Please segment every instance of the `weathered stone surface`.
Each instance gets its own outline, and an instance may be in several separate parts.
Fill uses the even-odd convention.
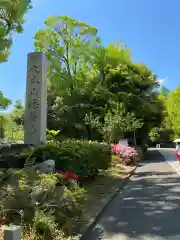
[[[51,173],[55,171],[55,161],[53,160],[48,160],[44,162],[39,165],[39,169],[40,173]]]
[[[55,161],[53,160],[49,160],[45,161],[39,164],[31,166],[24,168],[24,170],[28,172],[30,171],[34,171],[38,170],[41,174],[46,173],[51,173],[55,171]]]
[[[47,64],[46,55],[43,53],[38,52],[28,53],[27,74],[26,97],[25,117],[25,121],[24,125],[25,129],[24,142],[25,144],[29,144],[38,145],[46,142],[46,132],[47,110],[47,89],[46,82]]]
[[[4,230],[4,240],[21,240],[22,228],[19,226],[8,226],[10,227],[5,227]]]

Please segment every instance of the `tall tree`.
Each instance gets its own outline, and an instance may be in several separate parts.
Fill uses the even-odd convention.
[[[10,48],[12,44],[12,36],[13,32],[22,33],[23,29],[23,23],[25,22],[24,15],[29,9],[31,6],[31,0],[1,0],[0,3],[0,62],[8,61],[7,60],[10,52]]]
[[[31,0],[0,0],[0,63],[7,61],[10,53],[10,48],[12,44],[12,36],[13,32],[22,33],[23,29],[23,24],[25,21],[24,15],[31,7]],[[0,91],[0,110],[5,109],[11,102],[10,100],[4,97],[2,91]]]
[[[37,51],[45,51],[49,61],[48,81],[49,85],[48,104],[49,109],[48,114],[48,129],[63,130],[65,135],[69,137],[83,137],[91,139],[102,139],[102,135],[108,135],[110,139],[115,139],[113,132],[118,132],[115,129],[119,128],[119,132],[128,135],[132,136],[132,130],[140,138],[144,138],[143,134],[146,132],[146,139],[150,129],[160,124],[161,119],[161,104],[154,90],[158,87],[157,76],[150,71],[144,64],[137,64],[132,61],[130,52],[126,45],[119,42],[115,44],[109,44],[103,47],[100,40],[97,36],[97,30],[93,27],[66,16],[61,17],[49,17],[45,23],[48,29],[38,31],[35,37],[35,46]],[[120,124],[122,118],[127,120],[128,126]],[[123,109],[116,108],[119,104],[123,104]],[[112,102],[116,104],[116,107],[112,107]],[[104,130],[102,132],[102,125]]]
[[[169,93],[170,93],[169,89],[164,86],[162,86],[161,89],[160,94],[161,94],[166,98],[167,98]]]
[[[0,111],[1,111],[7,108],[8,106],[11,102],[10,100],[4,97],[2,92],[0,90]]]
[[[166,102],[166,106],[169,119],[172,125],[172,129],[174,130],[176,136],[179,136],[180,134],[180,86],[178,86],[175,90],[170,92],[167,98]]]
[[[48,77],[52,90],[65,91],[69,91],[71,95],[76,84],[80,84],[80,79],[90,70],[86,56],[88,51],[89,52],[91,47],[95,46],[99,40],[96,35],[97,33],[97,29],[83,22],[78,21],[70,17],[66,16],[60,17],[49,17],[45,22],[47,29],[38,31],[35,36],[35,46],[37,51],[41,51],[45,52],[47,56],[50,63],[49,68]],[[59,89],[56,88],[60,85]]]
[[[24,107],[21,101],[19,100],[17,100],[14,106],[13,110],[11,114],[12,119],[17,125],[21,125],[21,127],[24,123]]]

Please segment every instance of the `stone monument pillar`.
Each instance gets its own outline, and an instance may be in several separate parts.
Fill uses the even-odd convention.
[[[47,62],[45,54],[40,52],[34,52],[28,54],[27,67],[27,72],[26,95],[25,113],[24,124],[24,143],[27,144],[37,145],[46,143],[46,133],[47,111],[47,85],[46,81],[47,67]]]

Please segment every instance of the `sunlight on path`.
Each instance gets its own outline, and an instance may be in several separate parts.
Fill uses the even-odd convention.
[[[110,240],[108,239],[115,240],[178,240],[180,239],[180,235],[172,236],[163,237],[155,235],[142,235],[137,238],[133,237],[128,237],[128,236],[124,234],[121,234],[117,233],[119,234],[112,235],[114,236],[109,236],[102,238],[96,238],[96,240]]]
[[[121,233],[114,234],[113,232],[113,235],[109,234],[106,235],[104,232],[105,232],[104,227],[99,224],[94,228],[92,238],[90,239],[88,237],[88,240],[120,240],[180,240],[180,235],[172,236],[163,237],[155,235],[151,235],[147,234],[148,235],[142,235],[137,238],[133,237],[129,237],[125,234],[119,234]]]
[[[180,164],[175,158],[173,154],[173,149],[159,149],[160,152],[164,157],[168,163],[179,176],[180,174]]]
[[[128,184],[124,187],[123,191],[120,191],[107,208],[93,228],[87,233],[83,240],[180,240],[179,215],[180,217],[180,181],[176,181],[180,174],[180,164],[175,159],[173,153],[173,149],[159,149],[158,153],[156,149],[149,149],[150,153],[145,161],[140,166],[132,177]]]

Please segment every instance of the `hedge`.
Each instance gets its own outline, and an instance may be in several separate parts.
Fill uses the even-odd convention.
[[[94,142],[73,140],[67,140],[62,142],[54,143],[48,143],[44,145],[38,147],[26,146],[22,144],[21,146],[13,146],[1,148],[0,159],[0,168],[16,168],[20,169],[24,167],[25,163],[31,164],[35,164],[40,163],[48,159],[52,159],[55,160],[56,166],[56,170],[63,170],[72,171],[81,177],[88,177],[94,175],[101,169],[107,169],[111,162],[111,148],[109,144],[105,143]]]
[[[41,147],[34,148],[31,154],[28,159],[28,162],[39,163],[44,161],[48,159],[52,159],[55,160],[56,170],[62,170],[71,171],[75,172],[78,176],[83,177],[88,177],[93,175],[98,172],[98,170],[102,169],[106,169],[110,166],[111,160],[111,149],[110,145],[106,143],[102,143],[85,141],[70,140],[66,140],[59,143],[53,144],[48,144],[40,146]]]

